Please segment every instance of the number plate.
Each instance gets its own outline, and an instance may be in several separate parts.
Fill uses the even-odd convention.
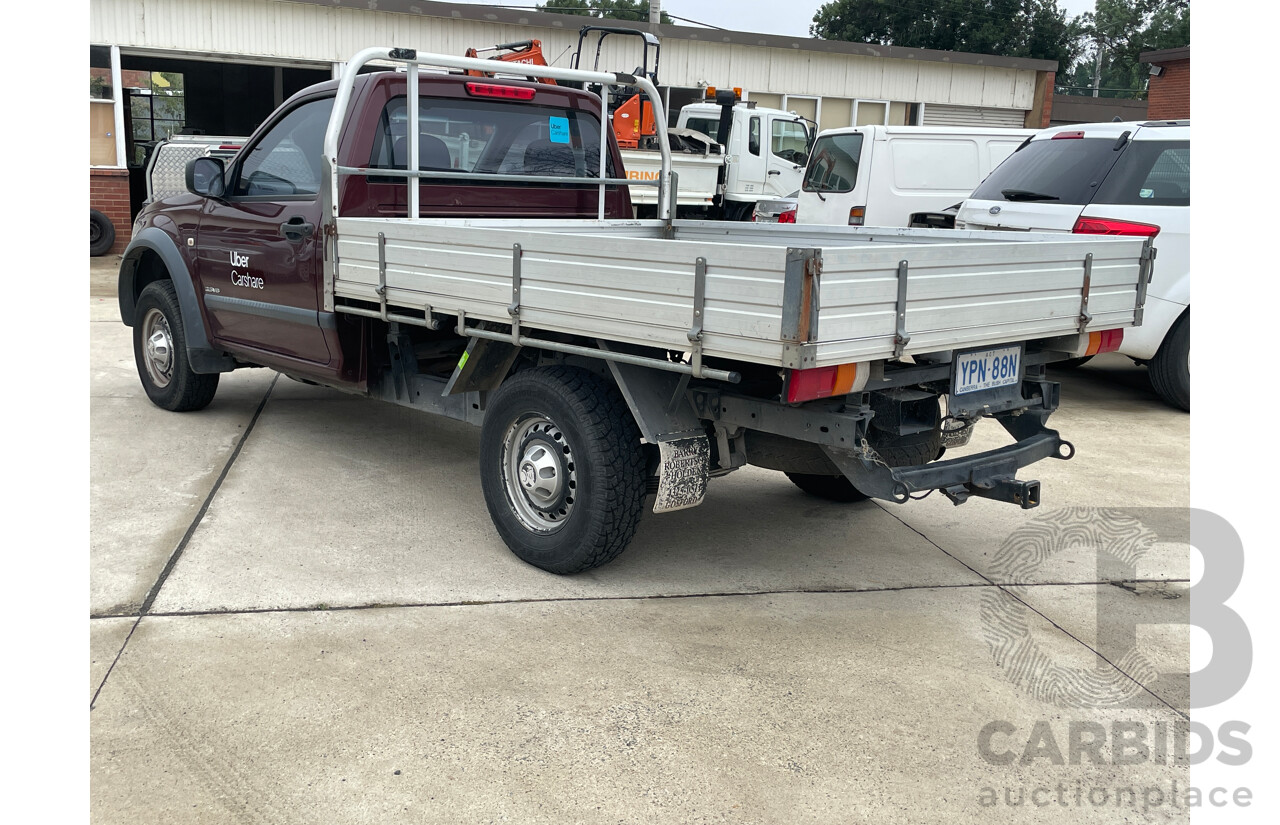
[[[957,353],[953,365],[953,394],[959,395],[1012,385],[1019,384],[1022,376],[1021,363],[1022,350],[1020,345]]]

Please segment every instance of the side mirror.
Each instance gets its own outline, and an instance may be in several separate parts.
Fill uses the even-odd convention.
[[[185,171],[185,180],[188,191],[194,194],[209,198],[222,198],[225,194],[224,165],[222,159],[209,157],[200,157],[188,162]]]

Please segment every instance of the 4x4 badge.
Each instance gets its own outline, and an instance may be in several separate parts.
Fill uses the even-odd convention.
[[[998,205],[992,206],[989,210],[989,214],[993,215],[997,215],[1002,211],[1002,207]]]

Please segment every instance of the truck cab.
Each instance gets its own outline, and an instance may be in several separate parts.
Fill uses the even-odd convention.
[[[268,366],[295,377],[360,390],[366,386],[370,369],[367,322],[324,310],[323,141],[339,85],[332,80],[298,92],[262,124],[233,158],[203,157],[188,170],[188,187],[208,193],[204,198],[187,192],[149,204],[139,215],[120,273],[120,307],[125,323],[135,325],[140,296],[151,282],[169,279],[182,299],[187,354],[206,384],[216,384],[216,374],[247,364]],[[516,80],[489,81],[438,75],[421,77],[418,124],[419,167],[436,175],[420,181],[418,217],[555,218],[597,217],[599,187],[587,183],[522,181],[520,177],[597,175],[601,156],[600,110],[595,96],[570,88]],[[341,165],[370,169],[370,174],[343,176],[338,190],[342,214],[374,218],[406,217],[410,213],[404,177],[409,141],[405,75],[393,71],[362,74],[354,84],[352,114],[341,135],[338,157]],[[181,390],[168,374],[176,365],[172,330],[157,325],[146,332],[151,341],[148,392],[157,403],[181,403]],[[632,217],[627,186],[606,186],[604,217]],[[506,180],[460,184],[448,175],[475,172],[502,174]],[[609,175],[623,166],[611,134],[604,151]]]
[[[752,206],[762,198],[788,196],[799,188],[814,133],[809,124],[796,114],[780,110],[758,107],[748,101],[738,101],[732,108],[732,120],[725,143],[727,160],[723,196],[729,218],[749,219]],[[723,107],[713,103],[696,103],[683,107],[678,118],[678,128],[693,129],[719,141]]]

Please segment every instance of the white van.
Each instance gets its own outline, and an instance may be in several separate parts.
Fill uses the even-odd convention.
[[[923,226],[951,228],[955,215],[943,212],[968,197],[981,181],[1037,130],[1019,129],[948,127],[919,127],[872,125],[821,131],[811,151],[799,196],[796,223],[865,226]]]

